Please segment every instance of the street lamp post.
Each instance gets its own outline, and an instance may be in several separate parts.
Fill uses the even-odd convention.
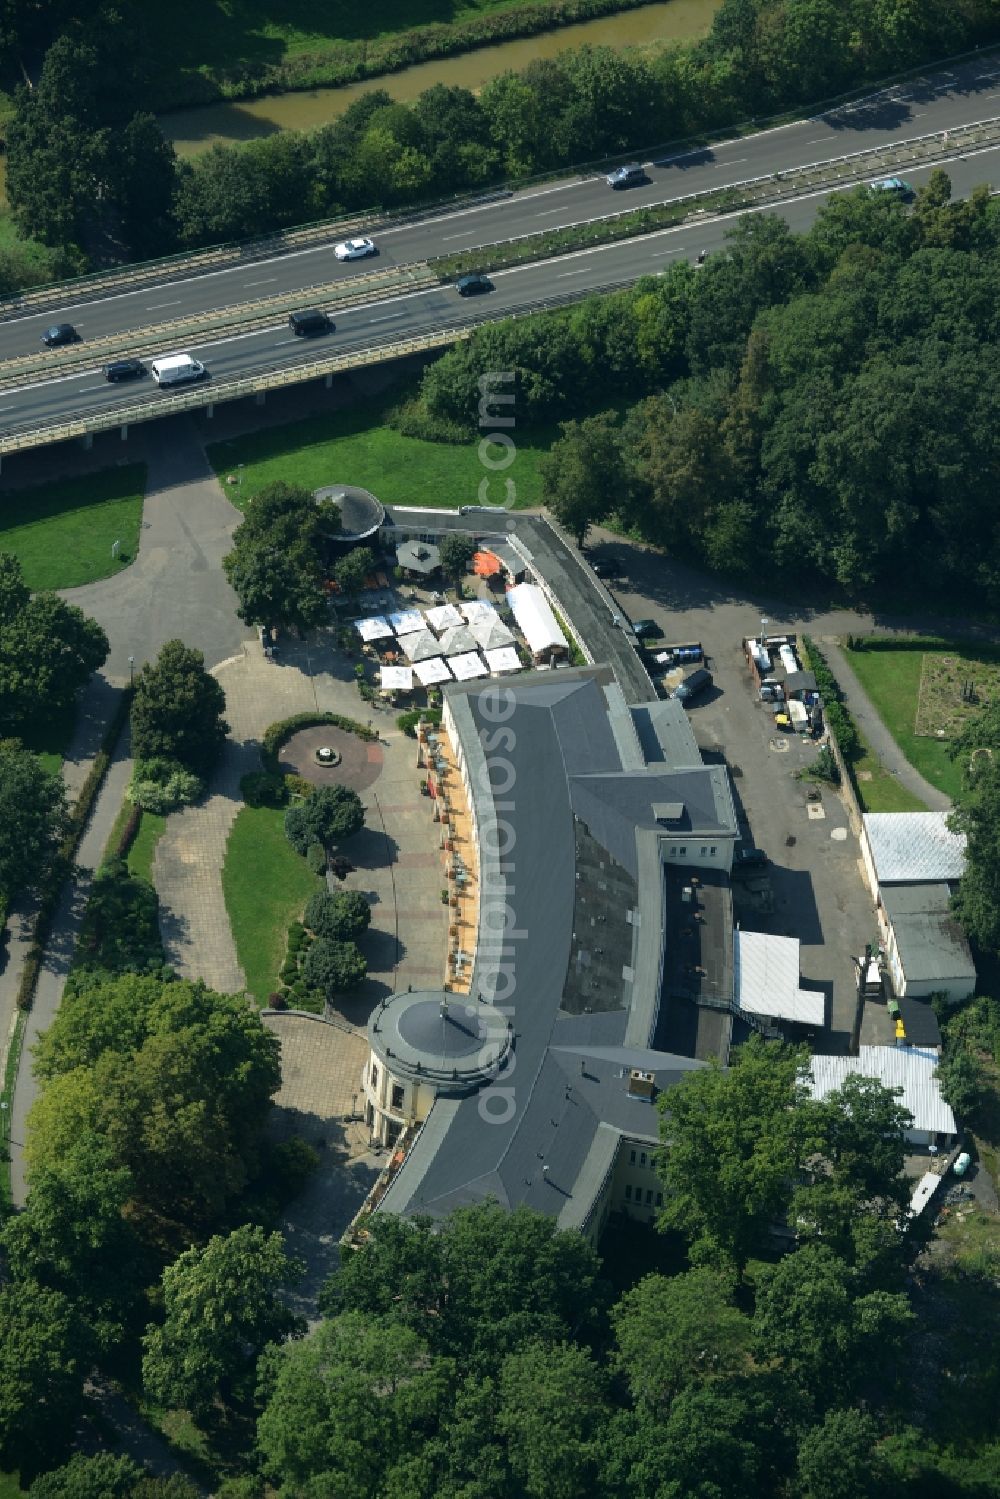
[[[135,659],[133,655],[129,655],[128,660],[130,675],[130,688],[132,688],[134,684],[134,661]]]

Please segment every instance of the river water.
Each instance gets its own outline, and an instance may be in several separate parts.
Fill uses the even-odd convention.
[[[376,88],[383,88],[396,100],[408,102],[435,84],[463,86],[474,91],[505,70],[519,70],[535,59],[552,57],[565,50],[587,44],[621,48],[662,41],[691,39],[706,34],[721,0],[668,0],[634,10],[426,63],[343,87],[272,95],[250,101],[224,102],[171,112],[160,117],[160,125],[180,156],[190,156],[217,143],[229,144],[270,135],[281,129],[306,129],[321,126],[342,114],[357,97]]]

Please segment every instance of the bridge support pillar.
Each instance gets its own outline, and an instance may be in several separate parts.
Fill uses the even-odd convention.
[[[333,380],[333,372],[328,372],[324,378],[324,384],[326,389],[332,388]]]
[[[128,423],[123,423],[120,429],[120,437],[123,442],[127,441],[128,433]]]
[[[266,392],[260,391],[255,394],[255,404],[259,407],[265,406]]]
[[[205,409],[206,418],[211,419],[214,415],[214,403],[209,402]]]
[[[82,446],[85,451],[91,451],[93,444],[93,433],[87,433],[82,436],[81,440]]]

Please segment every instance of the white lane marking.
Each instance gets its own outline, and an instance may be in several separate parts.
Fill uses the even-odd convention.
[[[152,304],[146,308],[147,311],[158,310],[167,307],[181,305],[181,299],[176,299],[178,300],[165,302],[158,304]]]
[[[614,241],[567,254],[548,261],[548,265],[635,245],[637,236],[623,241]],[[915,176],[934,167],[968,160],[972,154],[978,158],[1000,151],[1000,146],[992,145],[976,153],[956,151],[954,155],[923,166],[910,168],[910,175]],[[820,198],[831,197],[838,191],[848,191],[859,184],[852,182],[836,188],[824,187],[785,201],[788,207]],[[230,336],[211,344],[190,346],[201,350],[208,350],[228,344],[265,336],[275,330],[271,329]],[[765,213],[774,211],[777,203],[771,202],[717,216],[710,222],[725,223],[747,213]],[[492,273],[495,280],[512,277],[529,270],[538,270],[541,262],[529,262],[524,265]],[[24,387],[14,387],[15,391],[32,390],[80,377],[75,375],[56,376],[44,381],[33,382]],[[396,299],[397,304],[437,294],[443,288],[436,286],[407,293]],[[674,226],[642,236],[647,241],[676,234],[692,225]],[[382,304],[374,302],[344,310],[354,314]],[[156,355],[140,351],[138,357],[150,358]],[[677,248],[664,253],[679,253],[681,247]]]
[[[557,279],[562,279],[568,276],[573,276],[586,273],[586,268],[581,268],[581,269],[563,273]]]
[[[279,347],[297,343],[298,341],[297,337],[282,340],[275,344],[274,347]],[[201,346],[205,348],[209,346]]]
[[[398,316],[398,313],[394,312],[394,313],[376,318],[368,319],[369,325],[395,320]]]
[[[249,288],[272,283],[279,278],[275,277],[263,278],[265,279],[245,283],[246,287]]]
[[[80,388],[76,393],[79,394],[91,393],[98,390],[106,389],[106,385],[107,384],[112,382],[106,382],[106,384],[91,387]]]
[[[717,161],[712,164],[716,167],[723,166],[729,166],[742,163],[751,159],[747,157],[742,158],[737,158],[731,161],[729,160],[722,162]]]

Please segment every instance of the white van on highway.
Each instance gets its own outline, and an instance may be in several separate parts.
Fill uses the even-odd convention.
[[[184,352],[164,356],[151,362],[150,368],[157,385],[164,386],[186,383],[198,380],[207,375],[207,370],[203,364]]]

